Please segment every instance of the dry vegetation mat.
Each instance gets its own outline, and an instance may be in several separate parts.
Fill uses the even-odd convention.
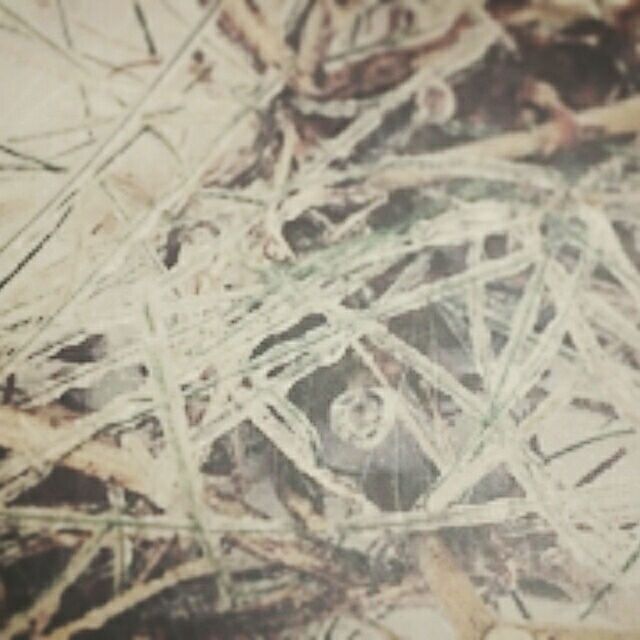
[[[10,639],[296,639],[629,640],[640,636],[640,143],[640,3],[626,0],[0,0],[0,637]]]

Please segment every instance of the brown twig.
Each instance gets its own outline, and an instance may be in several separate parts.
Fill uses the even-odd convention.
[[[222,14],[219,21],[221,28],[234,39],[239,41],[253,55],[260,66],[274,66],[288,72],[294,67],[293,53],[280,33],[268,22],[267,18],[254,3],[243,0],[225,0],[222,5]]]
[[[108,482],[114,482],[123,487],[147,497],[160,506],[166,503],[166,498],[159,490],[157,479],[146,473],[141,473],[140,465],[135,463],[131,455],[125,451],[112,446],[95,441],[90,441],[75,449],[66,456],[63,463],[66,467],[92,475]],[[9,406],[0,406],[0,446],[10,449],[19,454],[29,457],[36,451],[54,445],[59,441],[62,431],[50,425],[47,421],[36,414],[21,411]]]
[[[542,154],[548,149],[549,139],[556,139],[561,137],[563,133],[560,122],[552,121],[525,131],[516,131],[453,147],[446,150],[428,154],[424,157],[432,162],[457,160],[516,159],[530,157]],[[576,122],[579,134],[577,141],[595,140],[640,132],[640,96],[634,96],[614,104],[586,110],[576,114]],[[423,182],[426,174],[420,167],[416,157],[412,156],[414,167],[404,165],[399,168],[392,166],[382,166],[368,171],[368,181],[377,187],[391,189],[415,186]]]

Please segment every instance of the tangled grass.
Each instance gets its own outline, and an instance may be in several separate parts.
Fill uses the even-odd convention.
[[[561,147],[562,123],[554,119],[528,128],[469,137],[469,123],[456,117],[455,83],[481,68],[488,51],[505,46],[505,29],[479,2],[315,3],[293,1],[192,3],[120,1],[103,8],[94,2],[0,3],[3,83],[11,94],[2,108],[1,169],[0,340],[4,403],[0,408],[0,552],[4,637],[300,638],[405,637],[409,612],[418,607],[440,633],[471,639],[516,629],[538,638],[633,638],[638,633],[597,629],[638,627],[638,464],[640,253],[635,207],[640,200],[640,154],[632,136],[640,125],[640,100],[632,96],[575,114],[575,122],[594,153],[571,156],[570,169],[543,157]],[[438,135],[463,130],[460,140],[438,146]]]

